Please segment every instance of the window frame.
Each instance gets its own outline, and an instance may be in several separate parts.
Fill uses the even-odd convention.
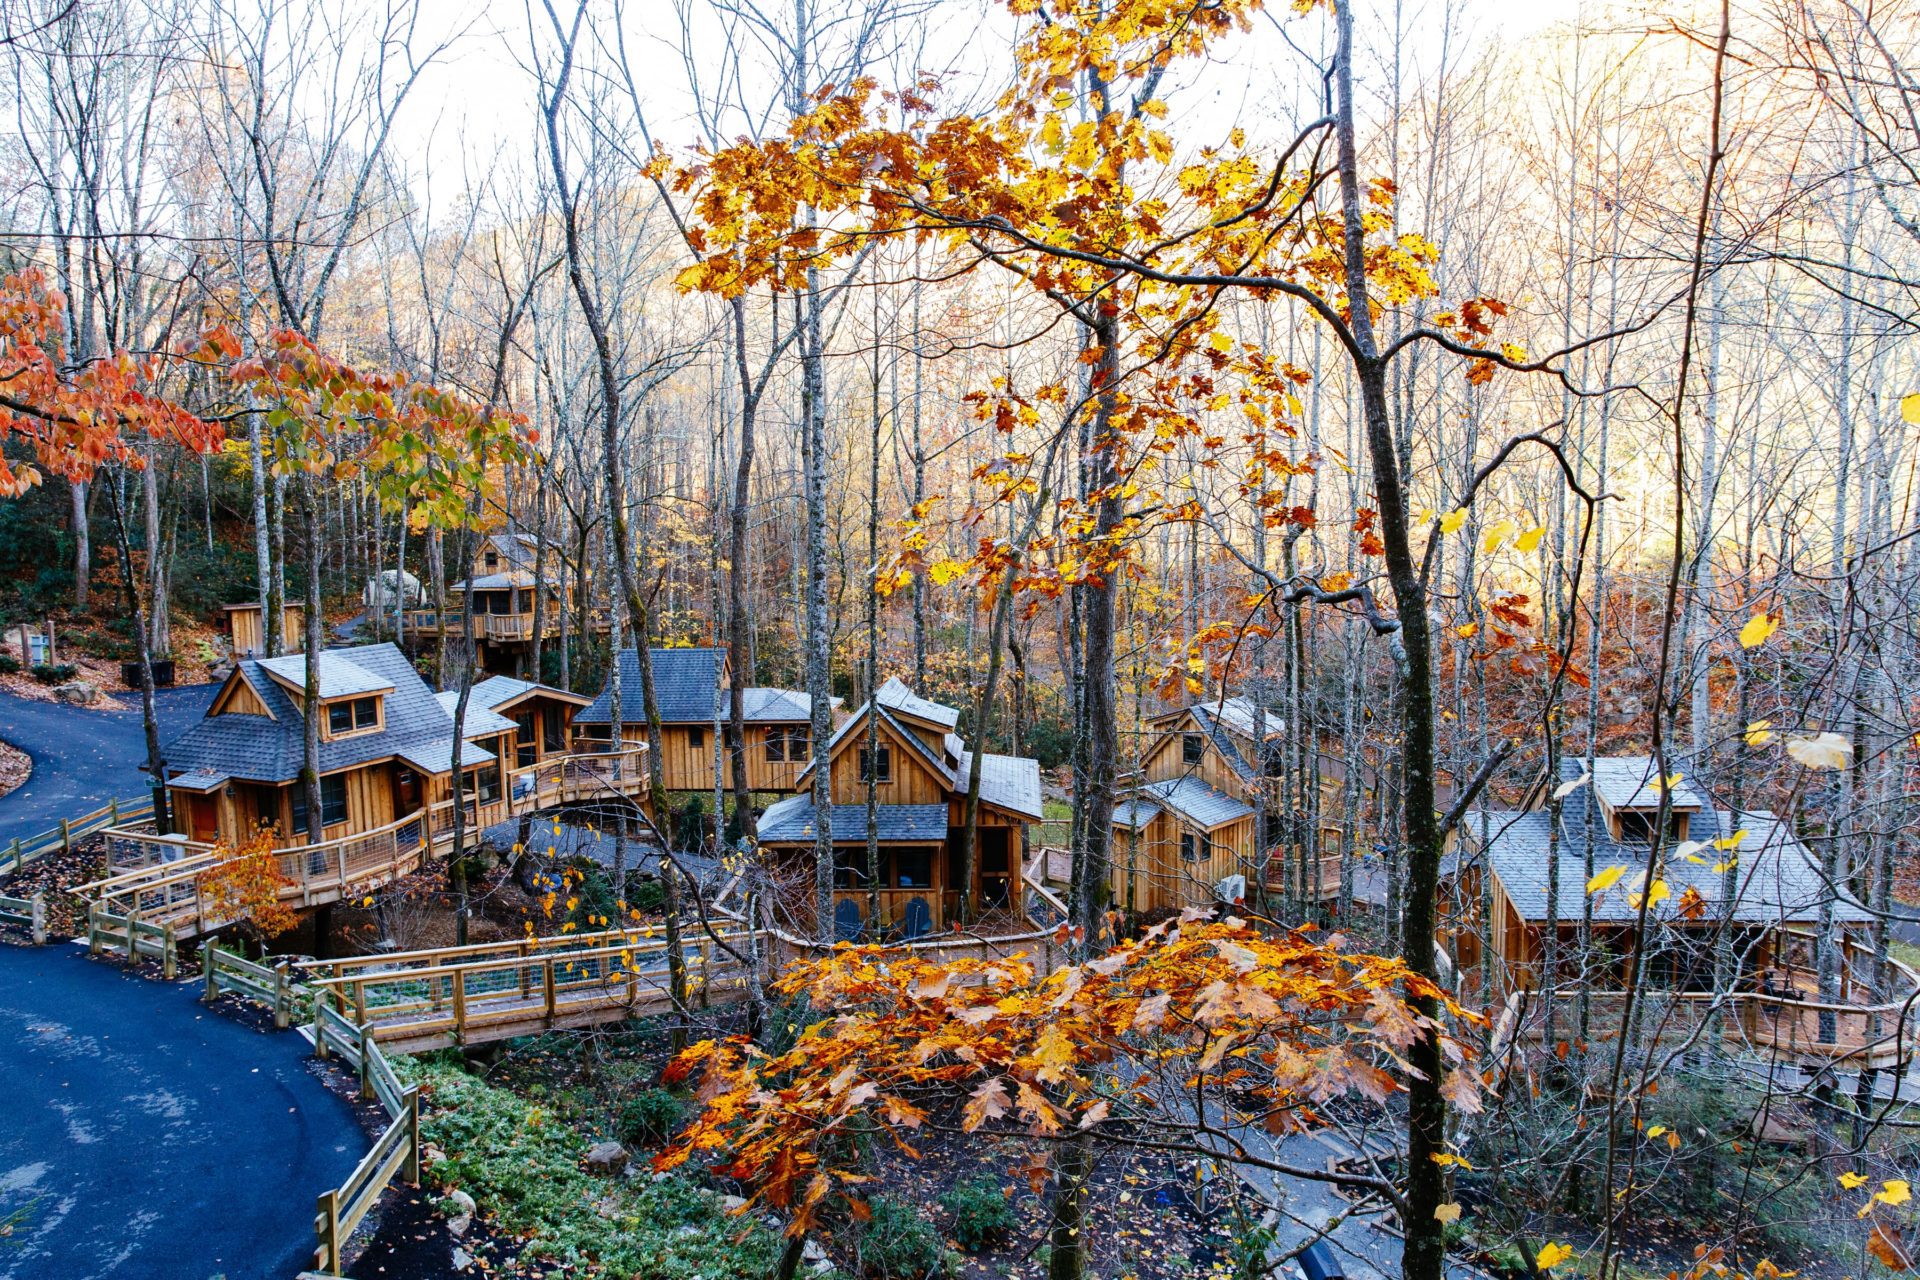
[[[378,731],[382,727],[381,698],[377,695],[363,695],[357,697],[336,699],[325,704],[327,719],[327,735],[330,741]],[[347,725],[342,727],[336,723],[336,717],[343,711],[346,715]]]
[[[1206,745],[1205,735],[1197,730],[1188,730],[1182,732],[1182,764],[1188,766],[1203,764]]]
[[[863,784],[871,782],[875,785],[889,785],[893,780],[891,746],[882,742],[870,751],[863,746],[858,753],[859,771],[857,780]]]

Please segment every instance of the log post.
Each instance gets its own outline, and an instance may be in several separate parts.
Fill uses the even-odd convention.
[[[341,1272],[339,1203],[338,1190],[329,1190],[318,1197],[315,1227],[318,1245],[315,1255],[315,1268],[326,1275],[337,1275]]]
[[[43,945],[47,943],[49,934],[46,901],[43,893],[37,892],[30,897],[30,929],[32,941],[36,945]]]
[[[402,1095],[408,1123],[407,1154],[403,1167],[403,1177],[405,1181],[417,1185],[421,1182],[421,1151],[419,1113],[419,1090],[417,1085],[407,1087]]]

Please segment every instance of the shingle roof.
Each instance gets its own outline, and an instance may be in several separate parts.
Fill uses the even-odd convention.
[[[1113,825],[1135,831],[1142,829],[1163,811],[1159,805],[1141,799],[1128,799],[1117,803],[1114,808]]]
[[[451,736],[431,742],[411,744],[396,751],[397,755],[423,772],[430,774],[449,773],[452,768],[452,740]],[[470,740],[462,746],[461,765],[463,773],[470,767],[494,762],[495,755]]]
[[[877,805],[879,840],[891,843],[912,842],[945,843],[948,832],[948,810],[946,805]],[[760,817],[757,828],[759,841],[782,844],[815,839],[815,809],[810,797],[802,795],[782,800],[769,807]],[[866,839],[867,808],[864,804],[831,805],[829,816],[834,843],[863,843]]]
[[[1775,815],[1765,810],[1742,813],[1739,826],[1748,833],[1734,852],[1737,884],[1733,918],[1748,924],[1815,919],[1825,890],[1812,854]],[[1591,823],[1596,872],[1620,865],[1628,869],[1612,888],[1592,895],[1594,919],[1628,923],[1639,915],[1632,901],[1635,880],[1646,870],[1649,849],[1645,841],[1615,842],[1584,786],[1562,799],[1558,850],[1560,911],[1564,919],[1579,919],[1586,878],[1586,843]],[[1550,811],[1472,813],[1466,825],[1467,834],[1485,848],[1495,875],[1523,920],[1545,920],[1550,839]],[[1703,848],[1667,848],[1659,877],[1668,884],[1671,896],[1649,908],[1658,916],[1671,920],[1689,886],[1708,904],[1705,921],[1717,921],[1723,916],[1722,873],[1712,869],[1726,855],[1706,843]],[[1693,842],[1730,836],[1734,829],[1730,814],[1719,810],[1695,815],[1688,830]],[[1835,903],[1835,918],[1848,922],[1867,921],[1871,913],[1844,895]],[[1582,763],[1566,760],[1562,773],[1578,778]]]
[[[1190,709],[1194,720],[1233,772],[1244,780],[1251,781],[1257,776],[1254,768],[1241,754],[1225,727],[1215,719],[1214,712],[1216,704],[1197,704]]]
[[[488,574],[472,579],[461,579],[449,585],[449,590],[455,591],[476,590],[504,590],[515,587],[532,588],[535,575],[529,571],[514,570]]]
[[[723,653],[719,648],[655,648],[650,651],[656,697],[661,721],[670,724],[709,724],[713,721]],[[619,657],[622,686],[622,722],[633,725],[644,720],[642,687],[636,651],[630,648],[621,650]],[[575,715],[575,723],[607,723],[611,716],[612,687],[610,678],[594,701]]]
[[[1033,759],[985,753],[981,759],[981,801],[1039,820],[1044,817],[1041,782],[1038,761]],[[963,795],[969,783],[972,754],[962,748],[954,774],[954,787]]]
[[[470,740],[476,737],[515,731],[515,721],[496,712],[480,698],[477,686],[469,699],[463,723],[464,737]],[[451,721],[458,704],[458,690],[438,692],[435,697]]]
[[[319,654],[320,697],[324,699],[355,696],[394,688],[393,682],[365,665],[349,661],[337,651],[327,650]],[[258,668],[302,691],[306,689],[307,663],[303,652],[276,657],[256,659],[254,663]]]
[[[288,782],[296,779],[303,760],[303,722],[298,701],[286,689],[265,674],[260,659],[239,662],[238,678],[245,678],[270,709],[273,715],[225,714],[203,718],[172,741],[163,753],[169,767],[196,773],[221,773],[258,782]],[[385,729],[318,744],[321,773],[330,773],[451,739],[452,718],[402,653],[391,642],[323,652],[322,689],[326,690],[335,663],[359,669],[358,680],[391,690],[383,695]],[[485,736],[492,731],[468,725],[468,736]]]
[[[875,691],[874,698],[880,705],[907,715],[950,729],[958,723],[960,711],[918,696],[897,677],[891,677]]]
[[[1140,790],[1159,802],[1179,816],[1207,830],[1255,814],[1251,807],[1218,790],[1199,778],[1188,776],[1143,784]]]
[[[751,722],[808,722],[811,718],[811,698],[807,693],[768,687],[747,687],[743,692],[744,720]],[[730,715],[730,693],[724,690],[718,695],[723,715]]]
[[[1222,699],[1215,699],[1195,704],[1196,711],[1203,708],[1208,714],[1226,728],[1245,737],[1256,738],[1256,716],[1257,704],[1247,696],[1238,695]],[[1284,727],[1284,720],[1278,709],[1268,707],[1264,722],[1264,735],[1279,733]]]
[[[1656,808],[1661,801],[1656,760],[1650,756],[1618,756],[1595,758],[1592,787],[1596,795],[1615,808]],[[1671,803],[1674,808],[1705,808],[1708,802],[1691,779],[1684,776],[1671,790]],[[1563,777],[1569,780],[1581,776],[1582,765],[1573,761],[1563,761]]]

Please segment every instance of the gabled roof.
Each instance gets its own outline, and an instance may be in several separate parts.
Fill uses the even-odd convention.
[[[981,801],[1039,820],[1044,817],[1041,781],[1038,761],[1033,759],[986,753],[981,756]],[[954,788],[963,795],[968,787],[971,767],[971,753],[962,749],[954,774]]]
[[[448,585],[450,591],[467,591],[505,590],[516,587],[530,589],[534,582],[534,574],[529,571],[514,570],[487,574],[471,579],[462,579]]]
[[[449,736],[435,741],[410,745],[395,751],[399,757],[424,773],[436,775],[451,772],[453,739]],[[463,773],[472,766],[492,763],[496,757],[489,751],[470,741],[463,744],[460,761]]]
[[[319,653],[317,663],[320,681],[320,697],[324,700],[390,691],[395,687],[393,682],[367,666],[350,661],[332,649]],[[254,665],[274,678],[302,693],[306,690],[307,664],[304,652],[254,660]]]
[[[1146,797],[1163,805],[1177,816],[1207,831],[1254,814],[1252,807],[1220,791],[1198,778],[1188,776],[1143,784],[1139,789]]]
[[[655,690],[661,722],[667,724],[712,724],[725,652],[716,647],[694,648],[652,648],[650,652]],[[643,692],[636,650],[628,647],[619,653],[622,701],[622,722],[633,725],[645,720]],[[594,701],[576,714],[575,723],[606,723],[611,719],[612,687],[610,678]]]
[[[517,728],[514,721],[496,712],[479,698],[477,686],[469,698],[463,724],[463,736],[468,739],[513,731]],[[457,689],[437,693],[435,697],[451,722],[456,710],[459,696]]]
[[[1254,781],[1258,772],[1242,755],[1231,736],[1215,718],[1212,703],[1204,706],[1196,705],[1190,709],[1194,721],[1213,747],[1222,757],[1230,769],[1244,781]]]
[[[802,723],[811,721],[811,698],[807,693],[768,687],[748,687],[742,691],[744,719],[749,722],[773,723]],[[723,689],[718,695],[723,719],[730,714],[730,692]]]
[[[948,810],[945,804],[926,805],[877,805],[878,838],[883,842],[944,844],[948,834]],[[757,838],[764,843],[790,843],[813,840],[817,833],[815,808],[810,797],[799,794],[768,806],[757,823]],[[865,843],[867,827],[867,808],[864,804],[831,805],[829,816],[833,843]]]
[[[207,716],[173,740],[163,753],[169,767],[194,775],[226,775],[270,784],[294,781],[304,758],[303,724],[298,697],[265,673],[261,660],[242,660],[228,680],[246,680],[268,708],[270,716],[234,713]],[[325,774],[418,750],[452,739],[452,717],[401,652],[391,642],[368,646],[327,650],[322,655],[322,691],[336,674],[350,686],[384,688],[384,729],[319,743],[320,772]],[[469,738],[502,731],[467,725]],[[336,664],[357,669],[357,677],[338,671]]]
[[[1595,920],[1630,924],[1639,912],[1632,902],[1636,880],[1647,868],[1649,847],[1646,841],[1615,841],[1584,786],[1562,798],[1560,839],[1552,842],[1549,809],[1470,814],[1465,831],[1485,848],[1495,876],[1524,921],[1545,921],[1550,849],[1558,848],[1560,913],[1565,920],[1580,919],[1586,879],[1585,859],[1588,837],[1592,838],[1595,869],[1627,868],[1614,886],[1590,896]],[[1748,833],[1733,852],[1736,884],[1733,919],[1747,924],[1816,920],[1826,890],[1813,855],[1778,817],[1764,810],[1742,813],[1738,827]],[[1688,887],[1708,904],[1702,923],[1716,923],[1724,914],[1722,859],[1728,855],[1706,842],[1730,836],[1736,828],[1726,810],[1697,813],[1689,825],[1690,844],[1700,842],[1699,849],[1666,847],[1658,878],[1667,882],[1671,895],[1649,908],[1656,916],[1672,921]],[[1872,918],[1864,907],[1843,894],[1835,903],[1835,919],[1859,923]],[[1562,761],[1563,778],[1570,781],[1583,773],[1583,761]]]
[[[537,695],[585,706],[592,701],[588,697],[555,687],[502,675],[494,675],[475,683],[471,692],[470,705],[477,704],[497,712],[529,696]]]
[[[914,755],[922,761],[949,790],[954,789],[956,776],[951,763],[938,754],[910,728],[893,715],[884,705],[877,709],[882,723],[890,727]],[[864,739],[866,717],[873,704],[862,704],[836,731],[829,741],[826,754],[828,759],[834,758],[851,735],[858,729]],[[814,761],[810,759],[795,778],[796,785],[802,784],[811,774]]]
[[[1118,802],[1114,808],[1113,825],[1133,831],[1142,830],[1163,811],[1160,806],[1144,800],[1133,798]]]
[[[1615,809],[1629,808],[1654,809],[1660,804],[1659,775],[1655,758],[1651,756],[1604,756],[1595,758],[1592,785],[1595,794]],[[1691,779],[1684,776],[1671,790],[1671,807],[1677,809],[1698,809],[1706,807],[1707,801]],[[1584,769],[1569,760],[1562,764],[1574,767],[1570,777],[1578,778]]]
[[[891,677],[875,691],[874,699],[882,706],[910,717],[926,721],[945,729],[951,729],[958,723],[960,711],[918,696],[898,677]]]

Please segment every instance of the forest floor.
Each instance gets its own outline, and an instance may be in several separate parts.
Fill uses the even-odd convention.
[[[26,782],[31,775],[32,761],[28,754],[6,742],[0,740],[0,797],[6,796]]]

